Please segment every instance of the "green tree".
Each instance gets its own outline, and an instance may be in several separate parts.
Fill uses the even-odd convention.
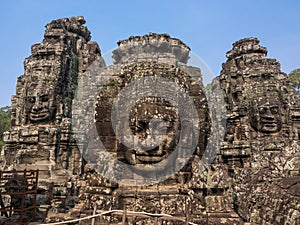
[[[300,95],[300,68],[296,69],[295,69],[290,72],[288,76],[289,76],[289,79],[292,86],[296,91],[298,94],[299,97]]]
[[[5,106],[0,108],[0,150],[1,150],[4,144],[3,139],[3,133],[8,130],[9,130],[11,123],[11,117],[10,119],[11,113],[11,108],[9,106]]]
[[[207,100],[211,99],[210,98],[211,93],[212,83],[208,83],[204,88],[204,89],[206,96]]]

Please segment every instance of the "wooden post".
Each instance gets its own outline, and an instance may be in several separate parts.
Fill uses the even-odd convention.
[[[190,224],[189,223],[189,212],[190,204],[188,201],[186,204],[186,214],[185,212],[186,216],[185,214],[186,218],[186,225]]]
[[[6,209],[6,208],[2,199],[2,193],[0,196],[1,209],[5,210],[2,212],[1,211],[1,215],[4,215],[8,218],[9,217],[7,212]],[[0,180],[2,186],[2,171],[0,171]]]
[[[154,224],[157,225],[158,225],[158,218],[159,217],[155,216],[155,220]],[[157,208],[155,213],[158,214],[158,211]]]
[[[96,214],[97,204],[94,205],[93,215],[95,215]],[[91,223],[91,225],[95,225],[95,217],[93,217]]]
[[[122,225],[126,225],[126,218],[127,212],[126,208],[124,208],[122,218]]]
[[[35,189],[34,196],[34,212],[33,210],[34,214],[33,219],[34,221],[36,216],[37,200],[37,196],[38,182],[39,170],[36,170],[36,173],[34,189]]]
[[[21,188],[18,189],[18,192],[21,192],[22,197],[21,200],[20,218],[19,220],[23,222],[23,221],[25,217],[25,211],[27,211],[23,208],[25,208],[25,200],[26,190],[25,185],[27,180],[26,179],[26,169],[23,171],[23,177],[21,177],[22,175],[18,176],[17,171],[16,174],[16,179],[17,181],[21,181],[18,185],[20,184]]]

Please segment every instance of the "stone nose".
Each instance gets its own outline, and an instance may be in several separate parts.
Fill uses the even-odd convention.
[[[148,146],[142,147],[144,146],[139,146],[141,147],[135,150],[137,154],[143,155],[147,155],[156,154],[154,155],[162,154],[162,148],[159,146],[153,146],[152,148]]]
[[[36,101],[33,106],[32,109],[33,111],[37,111],[41,109],[42,107],[41,106],[41,102],[40,101]]]
[[[274,120],[274,116],[271,114],[265,114],[267,115],[263,115],[262,118],[265,120],[271,120],[269,121]]]
[[[140,141],[140,146],[145,149],[147,148],[151,148],[150,149],[155,147],[159,144],[160,144],[161,141],[160,138],[155,135],[147,135],[147,137],[145,139]]]
[[[272,114],[270,110],[267,110],[262,116],[261,114],[261,118],[266,121],[273,121],[275,118],[273,114]]]

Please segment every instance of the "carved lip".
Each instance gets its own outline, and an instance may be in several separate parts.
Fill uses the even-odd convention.
[[[264,123],[262,124],[268,127],[278,126],[277,125],[276,123],[275,123]]]
[[[136,153],[136,159],[141,162],[144,163],[156,163],[161,161],[167,157],[167,152],[165,151],[159,151],[157,147],[156,149]]]
[[[269,121],[263,120],[261,121],[262,125],[263,125],[267,127],[277,127],[277,122],[275,121]]]
[[[281,129],[280,128],[280,127],[277,123],[273,122],[268,122],[260,124],[262,125],[262,128],[260,128],[266,132],[276,132]]]
[[[143,163],[156,163],[162,161],[164,158],[165,160],[165,154],[161,156],[156,156],[152,155],[154,156],[138,155],[136,156],[137,160]]]
[[[35,113],[31,112],[30,115],[30,119],[33,120],[40,120],[45,119],[49,117],[49,112],[43,112]]]
[[[277,121],[279,121],[274,118],[262,118],[260,119],[261,123],[268,124],[277,124]]]

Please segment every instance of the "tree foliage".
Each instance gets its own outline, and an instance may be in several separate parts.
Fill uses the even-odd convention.
[[[300,68],[292,70],[289,74],[289,79],[292,86],[296,91],[298,94],[299,97],[300,95]]]
[[[204,88],[204,89],[206,96],[206,97],[208,101],[211,95],[211,93],[212,83],[208,83]]]
[[[0,108],[0,151],[4,144],[3,139],[3,133],[8,130],[9,130],[11,123],[11,117],[10,119],[11,113],[11,108],[9,106],[5,106]]]

